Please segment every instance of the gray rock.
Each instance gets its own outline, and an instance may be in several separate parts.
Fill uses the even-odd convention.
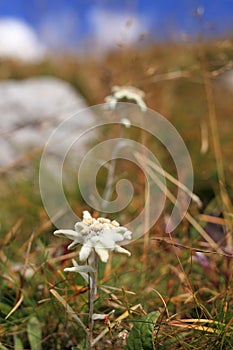
[[[9,80],[0,82],[0,166],[7,165],[26,153],[31,151],[35,148],[45,145],[51,133],[65,120],[72,115],[87,107],[83,98],[79,96],[75,90],[66,82],[56,78],[48,77],[35,77],[19,81]],[[88,110],[86,114],[82,113],[65,126],[60,132],[61,140],[64,140],[68,131],[67,128],[73,131],[73,139],[75,135],[74,129],[85,131],[93,122],[93,116]]]

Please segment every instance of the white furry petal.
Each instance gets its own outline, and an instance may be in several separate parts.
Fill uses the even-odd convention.
[[[84,245],[83,245],[79,253],[79,257],[80,261],[84,261],[87,260],[91,252],[92,248],[92,247],[86,244]]]
[[[100,257],[101,261],[106,263],[108,261],[109,255],[109,250],[105,248],[95,247],[95,250],[99,257]]]

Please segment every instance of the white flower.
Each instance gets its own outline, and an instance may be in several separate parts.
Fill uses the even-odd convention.
[[[111,109],[115,109],[117,102],[124,100],[132,101],[138,105],[144,113],[147,109],[147,107],[143,99],[145,95],[144,92],[134,87],[130,86],[121,86],[123,87],[117,86],[113,86],[112,89],[112,95],[108,96],[105,98],[105,102],[108,104]]]
[[[75,230],[58,230],[53,233],[57,236],[68,238],[73,241],[68,247],[69,250],[75,247],[79,244],[82,244],[82,247],[79,253],[79,257],[80,261],[85,261],[90,255],[93,248],[103,262],[107,262],[109,255],[109,251],[115,251],[119,253],[123,253],[129,256],[132,254],[129,251],[116,244],[116,242],[120,242],[131,239],[131,233],[126,227],[120,226],[118,222],[114,220],[112,221],[106,218],[101,217],[97,219],[93,218],[88,211],[83,211],[83,220],[75,224]]]
[[[130,128],[131,127],[131,123],[129,119],[125,118],[123,118],[122,117],[121,122],[126,128]]]

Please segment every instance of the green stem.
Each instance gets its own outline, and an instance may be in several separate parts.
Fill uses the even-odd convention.
[[[98,258],[97,254],[93,251],[89,260],[90,261],[91,259],[90,265],[93,269],[94,271],[90,278],[90,284],[89,282],[90,287],[89,300],[89,311],[88,328],[89,328],[87,336],[87,340],[88,350],[92,348],[93,331],[94,325],[93,317],[94,309],[94,304],[96,296],[97,288],[98,265]]]
[[[102,204],[102,208],[100,209],[104,212],[100,214],[103,216],[105,215],[104,211],[109,202],[113,192],[113,186],[115,179],[116,162],[117,162],[116,158],[118,151],[118,147],[115,147],[113,150],[111,158],[111,163],[110,161],[109,169],[106,182],[104,191],[103,196],[102,195],[105,204]],[[122,125],[120,125],[119,136],[119,138],[122,138],[124,133]]]

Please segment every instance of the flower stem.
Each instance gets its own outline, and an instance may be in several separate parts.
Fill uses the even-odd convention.
[[[116,145],[112,152],[111,160],[108,173],[106,182],[103,195],[103,201],[101,210],[104,211],[101,213],[103,217],[105,214],[104,210],[105,210],[107,205],[111,198],[113,191],[114,177],[115,179],[116,161],[117,163],[116,157],[118,152],[118,148]],[[122,125],[120,125],[119,134],[119,138],[122,138],[124,133],[124,129],[123,129]]]
[[[94,271],[92,275],[91,277],[90,275],[90,281],[89,286],[90,284],[89,303],[89,314],[88,325],[87,344],[88,350],[90,350],[92,347],[93,332],[94,324],[93,316],[94,310],[94,304],[97,290],[97,286],[98,266],[98,258],[97,254],[93,251],[89,260],[90,261],[91,260],[90,264],[92,267]]]

